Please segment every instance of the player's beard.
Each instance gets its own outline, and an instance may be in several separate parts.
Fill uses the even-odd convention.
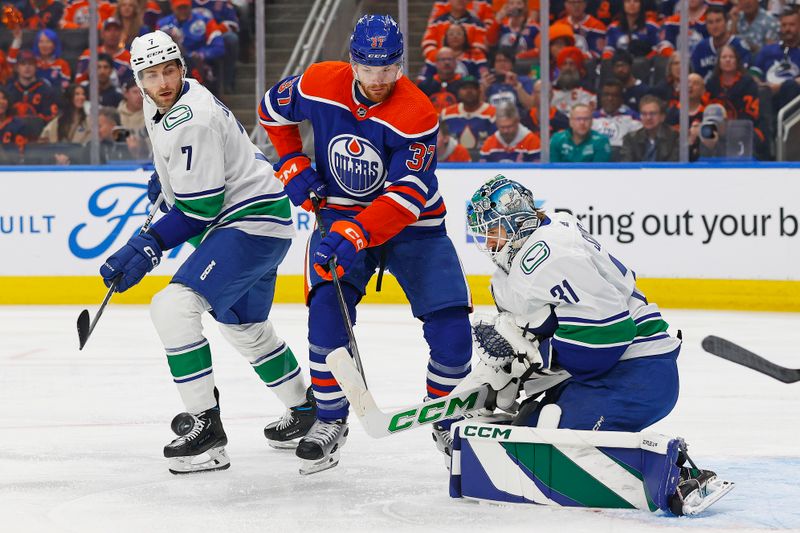
[[[363,92],[368,99],[373,102],[378,103],[382,102],[389,98],[396,82],[381,84],[376,84],[366,85],[359,81],[359,84]]]
[[[153,94],[149,91],[146,92],[150,98],[161,112],[164,112],[172,107],[176,102],[180,92],[178,89],[160,89]],[[167,92],[168,90],[170,94],[159,94]]]

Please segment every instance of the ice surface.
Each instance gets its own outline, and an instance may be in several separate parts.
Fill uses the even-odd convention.
[[[284,410],[241,357],[228,346],[211,320],[207,324],[232,466],[228,471],[177,477],[169,474],[161,448],[173,437],[168,426],[174,414],[183,410],[146,307],[110,305],[83,352],[78,351],[75,323],[79,307],[0,307],[0,531],[7,533],[43,531],[85,533],[291,531],[515,531],[560,532],[719,531],[800,530],[800,384],[786,385],[703,352],[699,342],[707,333],[726,337],[780,364],[800,368],[800,314],[664,311],[672,327],[683,329],[685,344],[680,359],[682,390],[676,410],[652,429],[685,437],[696,462],[738,483],[734,491],[700,517],[674,518],[639,511],[556,509],[537,506],[488,505],[448,498],[446,470],[426,428],[376,440],[367,436],[354,416],[339,467],[313,476],[300,477],[294,453],[268,449],[261,429]],[[361,306],[356,332],[370,387],[383,410],[417,402],[423,396],[426,350],[419,325],[406,306]],[[306,309],[300,306],[279,305],[271,313],[279,333],[291,344],[306,369]]]

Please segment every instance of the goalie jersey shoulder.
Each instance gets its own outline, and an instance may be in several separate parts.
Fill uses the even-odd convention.
[[[510,272],[519,271],[526,276],[540,277],[541,273],[555,268],[555,263],[559,263],[558,268],[565,268],[565,264],[570,262],[569,259],[577,260],[584,254],[580,246],[576,246],[577,240],[581,238],[577,226],[577,220],[571,215],[564,213],[556,213],[547,218],[538,229],[531,234],[514,258]]]

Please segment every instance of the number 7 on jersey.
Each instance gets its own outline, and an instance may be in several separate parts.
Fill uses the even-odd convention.
[[[181,153],[183,154],[187,154],[187,158],[186,169],[187,171],[191,170],[192,148],[191,144],[187,146],[182,146],[181,149]]]

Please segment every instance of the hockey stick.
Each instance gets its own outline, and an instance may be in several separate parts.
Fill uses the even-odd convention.
[[[344,296],[343,291],[336,267],[336,257],[332,256],[327,264],[331,274],[339,306],[348,338],[351,353],[357,369],[363,381],[365,389],[367,388],[365,375],[346,302]],[[325,238],[327,234],[320,212],[319,198],[313,191],[309,193],[311,199],[316,221],[321,237]]]
[[[89,312],[86,308],[81,312],[77,320],[77,326],[79,341],[79,350],[82,350],[88,340],[111,297],[115,291],[120,279],[119,274],[113,281],[106,294],[97,313],[90,324]],[[140,230],[139,234],[145,233],[150,225],[163,200],[163,195],[159,195]]]
[[[487,384],[432,400],[386,413],[379,409],[363,378],[346,349],[338,348],[328,355],[326,359],[328,366],[351,404],[351,409],[358,417],[367,434],[374,438],[382,438],[403,431],[451,418],[460,417],[471,411],[482,409],[493,396],[495,391]]]
[[[792,383],[800,381],[800,369],[792,369],[778,365],[728,340],[712,335],[704,338],[702,342],[702,346],[705,351],[722,358],[757,371],[785,383]]]

